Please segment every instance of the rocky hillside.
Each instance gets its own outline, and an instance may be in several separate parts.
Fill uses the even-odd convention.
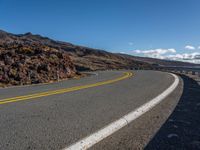
[[[144,63],[130,59],[127,59],[126,57],[100,50],[93,49],[85,47],[79,46],[74,45],[69,43],[57,41],[38,35],[33,35],[32,33],[20,34],[13,34],[0,30],[0,85],[20,85],[36,83],[41,83],[48,82],[60,79],[64,79],[73,77],[77,75],[77,71],[84,71],[88,70],[92,71],[96,70],[117,69],[130,69],[134,67],[149,67],[149,63]]]
[[[4,32],[0,34],[0,86],[16,85],[20,85],[38,83],[43,83],[52,81],[60,79],[64,79],[74,77],[77,73],[74,65],[67,53],[54,48],[44,44],[33,41],[35,40],[30,41],[25,38],[21,38],[13,35],[9,36]]]
[[[116,69],[129,69],[131,68],[140,66],[147,67],[149,66],[148,63],[144,63],[139,61],[135,61],[132,59],[127,59],[127,57],[116,54],[111,53],[101,50],[94,49],[80,46],[74,45],[70,43],[57,41],[50,39],[46,37],[43,37],[39,35],[34,35],[30,33],[16,35],[2,31],[0,31],[0,42],[2,41],[8,43],[16,42],[19,43],[28,43],[26,44],[35,43],[40,44],[57,50],[61,52],[66,52],[70,57],[74,63],[77,70],[95,70]]]

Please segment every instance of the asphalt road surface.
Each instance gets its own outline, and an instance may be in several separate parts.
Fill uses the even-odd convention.
[[[130,71],[103,71],[101,72],[96,72],[97,74],[74,80],[62,81],[57,83],[19,87],[0,89],[0,149],[5,150],[14,150],[18,149],[22,150],[33,149],[40,149],[44,150],[49,149],[61,149],[67,147],[83,138],[84,138],[123,116],[144,104],[145,103],[154,98],[167,89],[174,81],[174,77],[168,73],[152,71],[134,71],[132,77],[130,73],[123,74]]]

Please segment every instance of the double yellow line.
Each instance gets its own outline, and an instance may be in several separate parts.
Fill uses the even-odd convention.
[[[75,91],[83,89],[85,89],[99,86],[113,83],[118,81],[123,80],[132,76],[134,75],[130,72],[125,72],[121,77],[110,80],[99,82],[92,84],[90,84],[79,86],[68,88],[61,89],[38,93],[28,95],[20,96],[9,98],[4,99],[0,100],[0,105],[3,104],[14,102],[22,101],[31,99],[43,97],[48,96],[59,94]]]

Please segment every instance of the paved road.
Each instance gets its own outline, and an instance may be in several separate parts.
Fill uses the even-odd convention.
[[[44,96],[39,96],[38,98],[26,99],[27,100],[5,103],[0,104],[0,149],[12,150],[19,149],[25,150],[28,149],[61,149],[72,144],[98,130],[137,108],[147,102],[161,93],[173,83],[174,79],[172,76],[166,73],[151,71],[135,71],[134,76],[118,81],[112,81],[115,83],[109,83],[70,92]],[[104,72],[97,72],[99,75],[93,75],[77,80],[69,80],[51,84],[9,88],[5,89],[0,89],[0,101],[13,97],[24,95],[27,95],[66,88],[74,87],[108,81],[118,78],[118,79],[123,75],[124,71],[106,71]]]

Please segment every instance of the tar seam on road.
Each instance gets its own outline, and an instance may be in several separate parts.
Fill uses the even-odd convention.
[[[170,94],[175,90],[179,83],[179,78],[175,75],[170,73],[174,78],[175,79],[172,85],[159,95],[148,102],[144,104],[135,110],[122,117],[116,121],[113,122],[108,125],[107,126],[92,134],[87,137],[84,138],[68,147],[67,147],[62,150],[83,150],[87,149],[91,147],[102,140],[109,136],[120,129],[124,127],[142,115],[151,109],[163,100]]]
[[[37,98],[49,96],[59,94],[61,94],[74,91],[90,88],[104,85],[114,83],[128,78],[134,75],[132,74],[134,73],[129,72],[125,72],[123,75],[123,76],[113,79],[105,81],[95,83],[91,84],[90,84],[79,86],[68,88],[61,89],[57,90],[50,91],[38,93],[28,95],[20,96],[9,98],[1,99],[0,101],[0,105],[3,104],[15,102],[27,100]]]

